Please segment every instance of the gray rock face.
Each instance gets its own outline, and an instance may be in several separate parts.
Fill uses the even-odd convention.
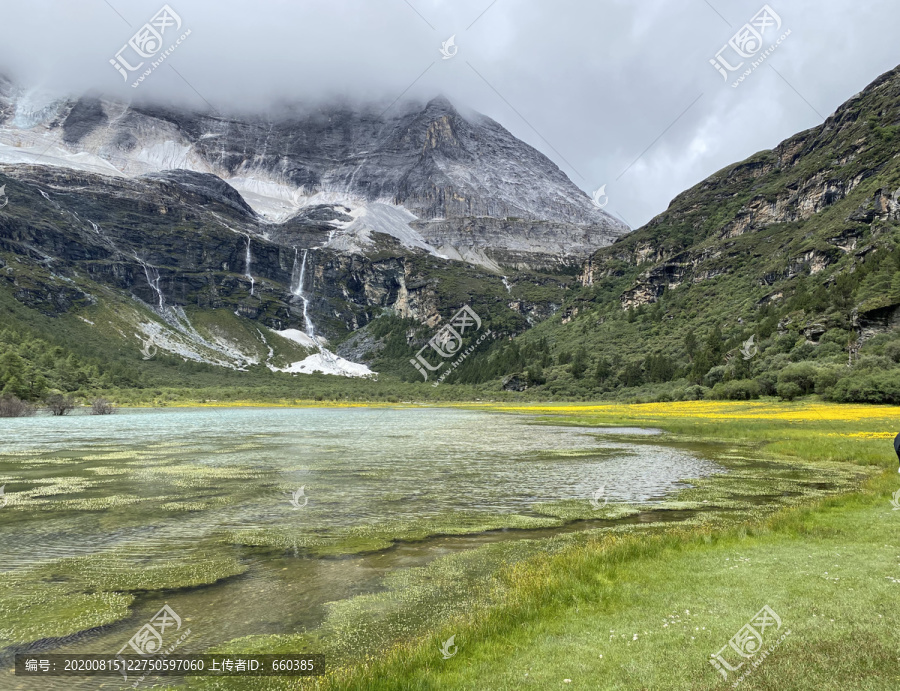
[[[103,109],[101,101],[96,98],[82,98],[74,105],[63,123],[63,139],[66,144],[75,145],[83,138],[99,127],[107,123],[108,119]]]
[[[438,98],[423,106],[408,104],[397,113],[378,115],[373,111],[340,107],[276,120],[238,121],[157,110],[133,110],[123,127],[134,129],[146,118],[167,121],[192,144],[206,163],[230,176],[264,173],[313,193],[317,191],[339,191],[371,201],[384,200],[405,206],[422,219],[486,216],[502,218],[509,217],[600,225],[619,235],[625,226],[599,209],[544,155],[520,141],[494,121],[480,114],[465,119],[446,99]]]
[[[393,238],[381,235],[368,256],[321,247],[333,228],[328,221],[349,218],[340,206],[312,206],[284,224],[263,224],[233,188],[216,176],[179,170],[133,178],[111,177],[53,167],[0,164],[0,183],[9,199],[0,216],[0,287],[26,306],[54,316],[118,295],[128,302],[132,296],[166,319],[177,309],[225,310],[275,329],[305,328],[304,300],[298,293],[298,259],[305,255],[304,293],[317,334],[337,339],[365,326],[386,310],[431,326],[460,308],[459,285],[472,286],[465,299],[484,315],[490,310],[503,311],[505,323],[524,330],[533,316],[548,317],[561,301],[565,285],[552,277],[510,273],[511,281],[542,288],[515,298],[499,276],[479,267],[448,261],[419,250],[408,250]]]
[[[596,206],[550,159],[516,138],[494,120],[480,114],[463,115],[447,100],[439,97],[427,103],[400,103],[385,113],[372,106],[337,105],[264,117],[224,117],[155,106],[133,106],[87,97],[74,101],[41,101],[0,80],[0,159],[14,147],[37,145],[56,135],[62,154],[55,153],[58,162],[76,154],[90,154],[94,167],[109,165],[111,172],[131,177],[178,169],[177,173],[164,173],[169,181],[195,193],[222,195],[239,208],[251,206],[269,220],[284,221],[293,216],[338,227],[353,220],[352,212],[377,202],[404,207],[418,219],[414,226],[430,245],[456,248],[446,256],[468,256],[464,250],[477,249],[501,264],[540,266],[586,257],[630,230]],[[190,171],[226,180],[241,194],[235,195],[190,175]],[[361,248],[353,242],[344,245],[356,252]]]
[[[538,221],[520,218],[464,217],[427,222],[421,221],[411,224],[427,242],[437,247],[451,246],[460,250],[484,248],[485,253],[498,264],[518,269],[544,269],[564,263],[563,258],[587,256],[596,248],[611,244],[619,236],[607,224],[582,224],[548,221]]]
[[[236,190],[217,176],[184,170],[169,170],[161,173],[148,174],[144,177],[148,180],[157,182],[168,187],[173,196],[189,204],[202,205],[213,202],[229,207],[240,214],[253,218],[257,215]]]

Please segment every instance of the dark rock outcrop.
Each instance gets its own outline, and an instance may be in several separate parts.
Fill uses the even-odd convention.
[[[548,157],[516,138],[494,120],[476,113],[463,114],[443,97],[425,103],[401,102],[386,110],[382,106],[341,104],[283,111],[277,116],[225,117],[161,106],[132,106],[91,97],[32,105],[27,94],[0,85],[0,110],[27,113],[27,117],[0,120],[6,139],[31,143],[40,128],[42,138],[57,136],[62,149],[99,158],[126,176],[158,174],[190,191],[224,197],[241,207],[248,203],[262,213],[280,211],[267,219],[283,221],[293,211],[305,222],[351,222],[349,206],[343,216],[316,200],[316,194],[358,208],[378,201],[403,206],[419,220],[416,226],[433,246],[452,246],[461,257],[474,247],[502,265],[533,268],[580,260],[629,231],[626,226],[597,207]],[[235,181],[245,201],[223,188],[201,181],[200,174]],[[304,207],[300,199],[309,200],[315,209]]]

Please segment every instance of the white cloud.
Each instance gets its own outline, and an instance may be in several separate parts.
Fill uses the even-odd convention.
[[[707,61],[764,4],[758,0],[709,0],[725,21],[703,0],[577,0],[408,0],[268,0],[256,4],[229,0],[170,0],[192,34],[170,62],[190,85],[171,69],[160,69],[141,88],[140,97],[180,101],[203,108],[195,90],[219,109],[264,109],[278,99],[308,101],[339,94],[353,98],[393,100],[425,73],[406,95],[428,97],[442,92],[457,104],[484,112],[551,157],[587,192],[607,182],[611,206],[634,224],[641,224],[666,208],[671,197],[724,166],[816,124],[837,106],[900,61],[894,32],[900,20],[900,4],[884,0],[863,3],[840,0],[769,0],[793,34],[770,61],[793,87],[766,65],[737,90],[727,86]],[[4,6],[0,28],[0,67],[24,82],[76,94],[93,88],[127,100],[135,95],[108,63],[109,58],[163,4],[155,0],[34,0]],[[441,60],[438,48],[453,33],[460,51],[453,60]],[[625,175],[621,174],[668,126],[672,126]],[[701,93],[703,97],[674,125],[673,120]]]

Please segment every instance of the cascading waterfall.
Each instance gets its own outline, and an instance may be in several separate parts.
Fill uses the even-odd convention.
[[[160,276],[159,271],[142,260],[138,260],[141,264],[144,270],[147,282],[157,295],[158,301],[158,308],[161,314],[165,312],[165,300],[159,284],[160,282]]]
[[[300,298],[303,302],[303,314],[306,334],[315,340],[315,329],[312,321],[308,313],[309,300],[304,290],[305,278],[305,269],[308,252],[308,250],[304,249],[298,272],[298,261],[299,251],[295,247],[295,256],[292,274],[294,285],[291,290],[292,294]]]
[[[299,255],[299,251],[295,246],[295,257],[293,263],[291,281],[291,287],[290,291],[292,295],[299,297],[299,283],[298,272],[300,269],[298,262]]]
[[[255,280],[251,274],[251,265],[252,261],[251,248],[251,239],[249,235],[247,235],[247,242],[245,258],[245,277],[248,278],[251,284],[250,295],[253,296],[254,294]]]

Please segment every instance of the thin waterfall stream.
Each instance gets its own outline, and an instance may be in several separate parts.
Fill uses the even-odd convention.
[[[304,330],[309,337],[316,341],[315,330],[314,324],[309,316],[309,300],[304,289],[306,265],[308,250],[304,249],[300,263],[298,276],[298,264],[299,250],[295,249],[295,255],[293,273],[297,278],[291,292],[302,300],[303,304]]]
[[[165,312],[165,299],[159,284],[161,278],[158,270],[154,267],[148,264],[142,260],[136,257],[136,258],[143,268],[147,282],[157,295],[158,305],[158,309],[163,316]]]
[[[255,280],[251,273],[252,256],[251,253],[251,237],[247,234],[247,242],[245,258],[245,277],[251,282],[250,295],[253,296],[254,294]]]

